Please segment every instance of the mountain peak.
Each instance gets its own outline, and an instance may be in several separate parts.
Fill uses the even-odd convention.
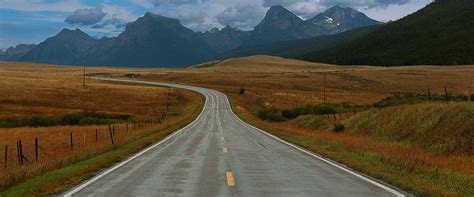
[[[276,5],[274,6],[273,6],[267,11],[266,16],[285,16],[283,15],[289,16],[293,16],[297,17],[292,12],[280,5]]]
[[[311,19],[307,20],[311,23],[325,27],[328,30],[332,33],[340,33],[355,28],[373,25],[379,24],[381,23],[368,17],[363,13],[349,7],[334,6],[330,8],[324,12],[317,15]]]
[[[86,33],[77,28],[73,30],[65,28],[63,29],[54,37],[62,39],[66,38],[67,39],[73,37],[90,38]]]
[[[153,20],[168,21],[179,22],[179,20],[177,19],[175,19],[167,17],[160,15],[155,14],[150,12],[146,12],[144,16],[142,18]]]
[[[60,34],[69,33],[73,33],[75,32],[80,33],[84,33],[79,29],[77,28],[73,30],[72,29],[64,28],[58,33]]]
[[[297,16],[293,13],[282,6],[278,5],[274,6],[273,6],[267,11],[266,15],[263,20],[256,28],[259,26],[266,25],[275,25],[283,23],[290,24],[295,24],[303,21],[302,19]]]

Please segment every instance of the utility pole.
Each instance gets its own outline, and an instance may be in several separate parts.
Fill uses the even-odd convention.
[[[168,113],[169,107],[170,103],[169,105],[169,95],[171,88],[170,86],[169,88],[166,95],[166,113]]]
[[[85,87],[86,73],[86,68],[84,65],[83,70],[83,87]]]
[[[471,92],[472,82],[471,80],[468,90],[468,101],[470,104],[471,100]]]
[[[323,87],[323,101],[326,102],[326,74],[324,74]]]

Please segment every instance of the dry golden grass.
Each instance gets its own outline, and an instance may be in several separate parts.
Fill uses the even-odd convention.
[[[119,114],[130,115],[136,123],[121,123],[114,125],[115,129],[114,142],[116,147],[132,140],[186,121],[191,118],[202,101],[202,97],[196,93],[182,90],[173,90],[169,95],[171,113],[158,123],[155,118],[160,115],[166,110],[166,95],[169,89],[160,87],[120,84],[87,79],[86,87],[82,83],[82,68],[76,67],[65,67],[25,63],[0,63],[0,115],[0,119],[36,116],[60,117],[66,114],[88,111],[92,111],[109,114]],[[37,128],[0,128],[0,141],[2,160],[0,170],[0,191],[4,191],[13,185],[48,171],[60,168],[105,152],[113,148],[108,127],[104,125],[92,125],[88,126],[60,126]],[[113,73],[123,75],[132,71],[127,69],[97,68],[87,68],[88,73]],[[24,165],[19,165],[16,142],[22,140],[23,153],[26,158]],[[38,161],[35,161],[35,151],[34,141],[36,137],[39,141]],[[7,168],[3,167],[5,163],[4,155],[6,146],[8,146]],[[73,134],[73,151],[70,146],[70,134]],[[146,120],[156,120],[152,123],[141,124]],[[96,128],[98,132],[98,137],[96,142]]]
[[[387,68],[383,67],[357,66],[338,66],[321,64],[264,56],[255,56],[251,57],[226,60],[214,66],[205,68],[173,69],[155,69],[143,70],[143,79],[184,83],[214,88],[234,96],[241,102],[245,102],[247,107],[252,110],[264,101],[280,108],[288,108],[307,103],[323,103],[323,83],[324,75],[327,76],[326,98],[328,102],[336,103],[345,101],[368,104],[376,102],[396,92],[426,93],[429,88],[433,94],[444,94],[444,86],[446,85],[449,92],[457,94],[467,94],[469,85],[474,78],[474,66],[432,66],[398,67]],[[246,94],[238,97],[237,94],[240,87],[246,88]]]
[[[82,83],[82,68],[78,67],[65,67],[24,63],[6,63],[0,63],[0,108],[0,119],[8,117],[20,117],[36,115],[58,116],[73,112],[92,111],[115,114],[123,114],[130,115],[137,118],[149,116],[154,112],[157,113],[164,111],[167,89],[148,86],[140,86],[113,84],[90,79],[86,79],[86,87]],[[127,73],[126,69],[121,70],[106,68],[88,68],[87,73],[104,73],[108,72],[123,73]],[[185,101],[181,98],[182,91],[176,90],[177,94],[173,94],[174,98],[170,100],[174,102],[172,106],[178,106],[184,104]]]
[[[218,89],[230,96],[238,112],[255,122],[268,128],[277,130],[281,135],[304,145],[313,150],[322,151],[324,155],[348,163],[354,167],[368,172],[373,171],[375,176],[379,175],[396,182],[401,181],[400,185],[421,185],[407,189],[420,189],[420,193],[433,190],[433,194],[454,194],[448,189],[439,187],[439,183],[428,182],[416,177],[416,165],[424,166],[428,169],[436,168],[472,176],[472,156],[464,155],[434,154],[417,147],[401,143],[394,143],[376,139],[365,134],[349,132],[337,134],[327,131],[297,128],[292,122],[278,123],[265,122],[253,116],[253,112],[263,106],[274,106],[280,109],[291,108],[305,104],[323,103],[323,79],[326,74],[326,94],[327,102],[335,103],[347,101],[358,104],[372,104],[396,92],[426,93],[429,88],[432,94],[444,94],[444,85],[453,94],[467,94],[468,88],[474,76],[474,66],[427,66],[405,67],[336,66],[265,56],[254,56],[252,57],[225,60],[211,67],[178,69],[133,69],[89,68],[88,73],[118,77],[122,77],[126,73],[137,73],[142,75],[138,79],[154,81],[181,83]],[[18,84],[25,83],[36,85],[34,80],[35,72],[44,72],[59,87],[74,87],[71,92],[81,90],[81,68],[69,68],[65,71],[63,67],[40,66],[41,69],[35,71],[28,67],[4,66],[3,72],[11,70],[14,74],[0,74],[0,84],[10,78],[18,80]],[[120,96],[113,96],[118,100],[113,104],[107,103],[114,99],[104,99],[103,104],[95,105],[96,110],[111,113],[123,113],[127,111],[135,117],[143,116],[144,107],[149,99],[137,98],[147,94],[146,88],[140,88],[142,92],[135,92],[132,86],[125,86],[131,90],[126,91],[122,85],[99,82],[88,83],[94,95],[100,94],[103,89],[114,90],[127,95],[128,101],[137,99],[136,105],[125,102],[120,104]],[[21,115],[30,114],[36,110],[53,115],[73,111],[91,109],[90,105],[81,105],[81,99],[76,102],[76,106],[68,108],[68,104],[56,105],[59,99],[55,102],[39,99],[34,101],[22,102],[18,105],[10,106],[2,104],[0,109]],[[365,161],[365,153],[385,156],[379,165]],[[362,152],[362,160],[346,157],[342,150],[348,150]],[[397,166],[411,173],[403,174],[388,170],[387,165]],[[62,76],[71,76],[70,78],[58,80],[54,78],[59,76],[55,73],[63,72]],[[21,100],[23,93],[17,91],[16,95],[12,100]],[[239,96],[238,92],[241,87],[245,88],[245,94]],[[85,100],[92,99],[85,94],[81,94]],[[76,94],[71,94],[67,100],[74,99]],[[24,77],[29,73],[33,81]],[[34,95],[41,95],[41,91],[37,91]],[[64,141],[65,132],[60,139]],[[343,144],[336,146],[328,146],[332,144]],[[79,130],[77,135],[82,136]],[[126,107],[128,103],[133,106]],[[7,98],[2,96],[2,101]],[[330,143],[326,146],[323,142]]]

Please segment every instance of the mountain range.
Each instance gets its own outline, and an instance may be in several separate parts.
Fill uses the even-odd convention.
[[[410,65],[469,65],[474,64],[474,0],[437,0],[424,8],[399,20],[382,25],[357,29],[333,36],[323,41],[317,41],[306,45],[306,49],[287,55],[298,59],[343,65],[370,65],[387,66]]]
[[[274,6],[269,9],[264,18],[252,31],[244,31],[228,26],[220,30],[215,28],[207,32],[195,32],[183,26],[178,20],[148,13],[127,25],[124,32],[116,37],[110,38],[94,39],[79,29],[73,30],[64,29],[56,35],[33,47],[24,54],[11,60],[20,61],[70,65],[111,66],[140,67],[181,67],[200,63],[218,58],[230,51],[242,47],[253,47],[272,43],[293,41],[340,33],[356,28],[382,24],[351,8],[344,8],[337,6],[333,7],[309,20],[303,20],[282,6]]]
[[[323,63],[343,65],[364,65],[387,66],[420,65],[474,65],[474,17],[474,0],[437,0],[424,8],[399,20],[383,24],[357,28],[337,34],[320,36],[312,38],[268,43],[254,46],[242,46],[219,55],[219,59],[256,55],[270,55]],[[336,17],[329,21],[334,21]],[[315,18],[324,18],[316,16]]]

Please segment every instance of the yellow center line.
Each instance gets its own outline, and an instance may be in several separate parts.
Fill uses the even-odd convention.
[[[228,149],[227,148],[223,148],[223,152],[226,153],[228,152]]]
[[[229,187],[234,186],[235,186],[235,183],[234,178],[232,172],[226,172],[227,182],[227,183]]]

